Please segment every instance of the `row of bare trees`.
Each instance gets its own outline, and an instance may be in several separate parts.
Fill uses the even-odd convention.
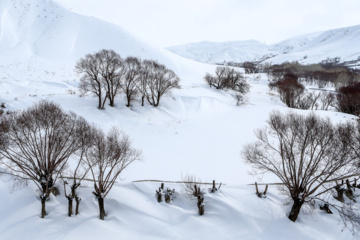
[[[290,72],[297,75],[300,81],[309,84],[317,84],[320,89],[328,85],[334,86],[338,88],[358,81],[360,80],[360,73],[358,70],[349,68],[345,66],[338,64],[333,64],[323,63],[315,64],[303,65],[297,62],[287,62],[281,64],[269,65],[263,68],[260,67],[263,71],[267,73],[270,81],[278,81],[285,74]]]
[[[340,206],[331,203],[326,193],[333,193],[337,182],[352,177],[359,176],[360,172],[359,164],[360,160],[360,125],[352,122],[337,124],[332,124],[328,118],[322,118],[314,114],[304,115],[297,114],[292,112],[285,114],[275,111],[270,114],[266,127],[254,131],[258,140],[243,147],[242,155],[248,164],[252,165],[256,173],[269,173],[275,175],[283,184],[284,192],[289,196],[293,203],[292,207],[288,216],[291,221],[296,221],[303,205],[315,201],[336,207],[344,221],[345,224],[350,223],[354,226],[356,226],[356,230],[360,230],[359,214],[350,213],[351,203],[344,203]]]
[[[133,101],[140,99],[143,107],[145,99],[151,105],[156,107],[159,105],[161,97],[165,94],[171,92],[171,89],[180,88],[179,84],[180,80],[176,74],[165,66],[153,60],[142,60],[136,57],[128,57],[123,60],[119,54],[112,50],[102,50],[92,54],[88,54],[77,62],[75,68],[78,73],[82,75],[80,81],[79,87],[83,94],[89,92],[98,97],[98,109],[104,109],[108,98],[109,104],[113,108],[115,104],[115,97],[121,93],[125,93],[126,102],[126,106],[130,107]]]
[[[317,109],[326,110],[333,106],[337,111],[356,115],[360,115],[360,83],[351,83],[339,88],[337,88],[335,92],[330,92],[324,91],[317,93],[306,91],[304,85],[300,83],[296,74],[292,73],[286,73],[276,81],[271,81],[269,84],[269,89],[278,91],[280,98],[280,100],[285,103],[288,107],[293,108],[317,110]]]
[[[94,182],[94,193],[98,200],[101,220],[105,218],[104,200],[122,171],[133,162],[140,159],[141,153],[132,148],[128,137],[115,128],[111,129],[106,135],[101,129],[91,125],[84,119],[71,112],[64,112],[57,104],[47,101],[42,101],[24,111],[6,115],[0,119],[0,149],[1,165],[6,167],[6,173],[20,180],[33,182],[39,188],[41,203],[41,217],[45,218],[46,214],[45,204],[58,182],[62,175],[70,175],[64,185],[66,197],[69,201],[69,210],[68,215],[72,216],[72,201],[76,199],[76,214],[79,210],[80,198],[75,191],[86,176],[90,175]],[[74,169],[68,169],[69,162],[76,163]],[[70,187],[70,192],[66,194],[66,185]]]

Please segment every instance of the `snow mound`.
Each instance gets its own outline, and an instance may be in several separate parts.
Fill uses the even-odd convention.
[[[9,193],[8,184],[0,181],[0,192],[2,196],[7,196],[0,208],[0,232],[1,239],[86,239],[90,240],[95,239],[197,239],[219,240],[226,239],[287,239],[300,240],[307,239],[311,240],[330,239],[352,239],[352,235],[347,231],[341,232],[342,227],[336,214],[330,215],[317,210],[311,215],[302,214],[295,224],[287,219],[287,213],[291,206],[285,205],[283,197],[278,195],[277,187],[270,187],[266,199],[259,199],[254,192],[254,186],[233,186],[223,185],[217,193],[209,193],[205,189],[205,215],[199,216],[197,212],[196,199],[183,193],[181,184],[165,183],[165,188],[175,189],[175,193],[169,205],[164,202],[158,203],[155,196],[155,191],[161,183],[141,182],[116,184],[105,200],[105,210],[107,214],[104,221],[98,220],[98,210],[97,201],[92,194],[91,183],[84,183],[79,193],[82,199],[80,206],[80,215],[67,217],[67,200],[61,190],[61,195],[56,197],[52,196],[46,204],[48,215],[43,219],[39,218],[40,204],[32,185],[26,188]]]

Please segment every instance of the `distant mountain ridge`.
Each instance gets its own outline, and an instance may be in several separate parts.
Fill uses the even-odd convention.
[[[170,51],[181,56],[202,62],[216,63],[231,62],[258,61],[266,61],[274,63],[279,63],[287,61],[298,61],[302,63],[316,63],[328,58],[340,57],[340,61],[360,60],[360,25],[353,26],[303,35],[287,39],[278,43],[269,45],[254,40],[242,41],[220,42],[206,42],[192,43],[166,48]]]

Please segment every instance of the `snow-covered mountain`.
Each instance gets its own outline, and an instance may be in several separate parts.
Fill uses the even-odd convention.
[[[11,60],[15,61],[32,59],[29,64],[31,65],[34,58],[59,63],[73,64],[77,60],[86,54],[103,49],[112,49],[118,52],[121,56],[125,57],[130,55],[145,58],[155,59],[159,61],[171,65],[173,61],[166,55],[169,55],[167,51],[157,48],[138,39],[119,26],[90,17],[78,15],[70,11],[53,1],[49,0],[33,0],[29,1],[15,0],[0,0],[0,53],[2,57],[0,63],[3,65]]]
[[[268,61],[274,63],[281,63],[287,61],[298,61],[302,63],[316,63],[328,58],[340,57],[341,61],[360,60],[360,25],[308,34],[288,39],[276,44],[268,45],[255,41],[236,41],[219,43],[211,42],[190,43],[184,45],[169,47],[168,50],[187,58],[202,62],[216,63],[231,62],[256,61]]]

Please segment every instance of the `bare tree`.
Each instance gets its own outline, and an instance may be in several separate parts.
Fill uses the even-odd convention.
[[[87,92],[91,92],[98,97],[98,109],[104,109],[104,105],[106,101],[107,97],[107,93],[103,90],[103,82],[101,78],[100,69],[99,59],[97,58],[96,54],[87,54],[85,57],[80,59],[76,64],[75,69],[78,74],[83,74],[80,80],[79,88],[83,94]]]
[[[226,75],[227,69],[231,69],[228,67],[217,67],[215,71],[215,76],[212,75],[208,73],[207,72],[204,78],[207,83],[210,87],[214,87],[217,89],[224,89],[226,86]]]
[[[112,107],[114,107],[115,96],[120,92],[121,88],[121,81],[122,77],[125,73],[125,68],[122,57],[118,54],[112,50],[102,50],[95,54],[95,55],[99,62],[100,75],[102,76],[103,85],[110,103],[108,104]]]
[[[105,215],[104,200],[114,185],[116,180],[124,169],[130,164],[136,160],[140,160],[141,156],[140,152],[132,148],[129,139],[126,135],[122,134],[115,128],[112,128],[106,136],[99,128],[94,135],[92,146],[87,151],[85,155],[85,160],[90,170],[94,183],[94,194],[98,200],[100,216],[100,220],[104,220]]]
[[[333,93],[322,92],[320,96],[320,104],[321,102],[320,109],[323,110],[328,110],[329,108],[330,107],[334,105],[336,101],[336,95]]]
[[[84,157],[87,151],[91,147],[94,134],[94,128],[90,126],[86,121],[81,126],[78,137],[78,141],[80,142],[80,149],[76,152],[75,156],[77,159],[77,163],[75,169],[70,169],[69,171],[61,173],[61,178],[63,179],[64,187],[64,193],[68,201],[68,215],[70,218],[73,213],[73,200],[75,199],[76,204],[75,211],[75,215],[79,215],[79,207],[81,199],[77,192],[78,187],[79,187],[84,179],[87,175],[90,169],[89,165],[84,161]],[[69,188],[69,194],[67,190],[65,189]]]
[[[114,101],[115,97],[119,92],[121,88],[121,78],[124,73],[124,66],[123,61],[119,54],[116,53],[112,50],[102,50],[92,54],[88,54],[83,58],[80,59],[76,64],[75,69],[78,73],[83,74],[81,78],[79,87],[83,93],[88,92],[95,94],[98,98],[98,108],[103,109],[108,97],[110,102],[110,106],[114,107]]]
[[[215,71],[215,76],[212,75],[208,73],[207,72],[204,78],[204,79],[210,87],[214,87],[217,89],[231,89],[238,92],[242,94],[246,94],[249,90],[250,87],[241,73],[233,68],[225,67],[217,67]]]
[[[165,94],[170,92],[173,88],[180,88],[179,84],[180,80],[178,76],[171,70],[166,68],[166,66],[158,63],[152,60],[143,60],[143,66],[141,79],[139,83],[140,85],[138,88],[142,94],[144,100],[145,97],[149,104],[155,107],[159,105],[161,97]]]
[[[183,182],[183,188],[185,192],[186,193],[191,196],[193,196],[197,199],[197,203],[198,211],[199,215],[204,215],[205,211],[204,198],[204,188],[201,183],[201,180],[196,178],[196,176],[194,175],[186,175],[184,176],[186,177],[182,178]]]
[[[256,63],[247,61],[243,63],[242,66],[245,70],[245,74],[258,73],[259,71]]]
[[[286,114],[282,114],[278,112],[272,112],[267,122],[269,126],[262,129],[258,129],[255,133],[258,139],[255,143],[244,146],[242,154],[247,163],[251,164],[255,169],[264,172],[268,172],[275,175],[280,179],[289,195],[293,201],[293,205],[289,215],[290,221],[296,221],[303,203],[310,201],[313,197],[317,197],[321,195],[320,189],[326,186],[327,183],[346,178],[359,174],[359,168],[355,165],[357,158],[349,145],[342,139],[339,125],[334,126],[329,119],[323,119],[313,114],[305,116],[293,113]]]
[[[303,93],[305,88],[302,84],[298,82],[298,78],[295,74],[291,73],[287,73],[283,75],[283,76],[280,80],[272,82],[269,85],[270,89],[276,89],[277,91],[280,95],[280,100],[285,103],[288,107],[293,108],[297,108],[297,103],[299,99]]]
[[[55,184],[60,172],[63,170],[69,158],[75,154],[81,146],[81,142],[77,141],[85,122],[82,118],[77,117],[74,113],[65,113],[57,104],[47,101],[41,101],[41,102],[20,113],[15,113],[1,119],[0,130],[3,139],[6,139],[0,145],[0,155],[4,157],[1,162],[14,175],[24,179],[29,179],[34,182],[39,189],[41,193],[40,197],[42,206],[41,217],[44,218],[46,214],[45,207],[45,203],[49,196]]]
[[[141,72],[141,60],[135,57],[127,57],[124,62],[125,66],[126,72],[124,76],[124,80],[122,86],[122,90],[124,91],[126,98],[127,102],[126,106],[130,108],[131,101],[135,100],[139,93],[139,89],[138,88]]]

